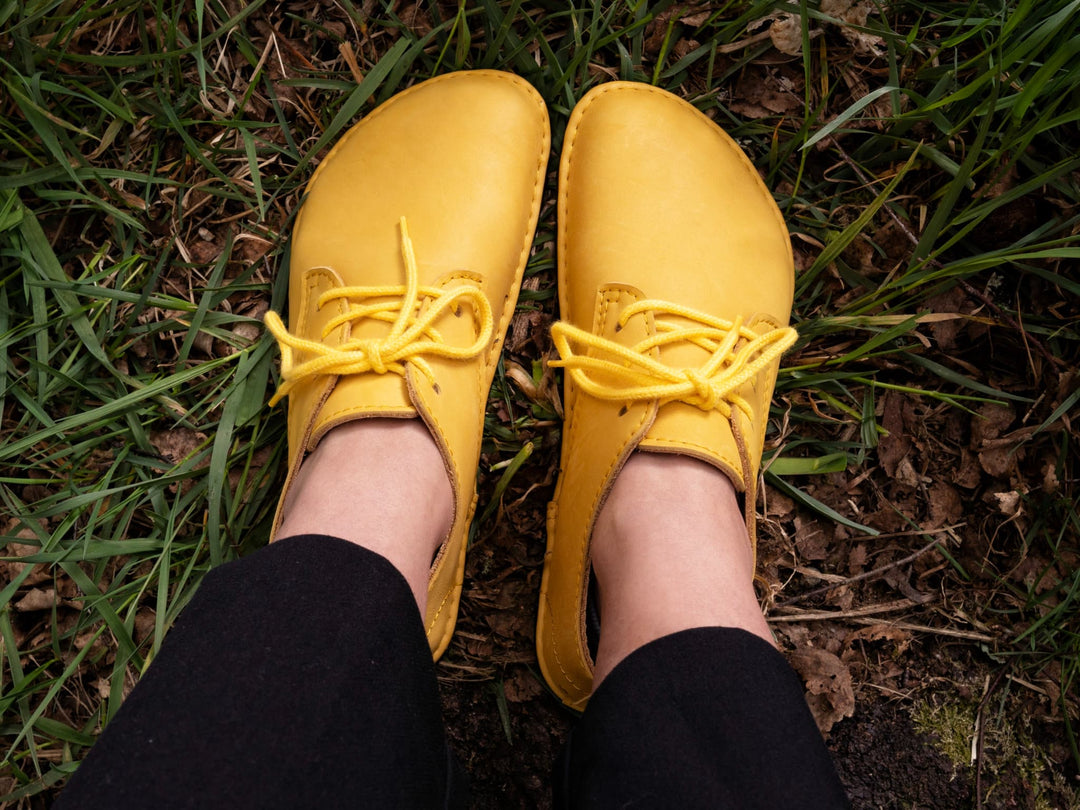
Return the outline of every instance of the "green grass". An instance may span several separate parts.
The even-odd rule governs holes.
[[[1001,654],[1029,673],[1058,665],[1069,741],[1077,761],[1078,597],[1077,537],[1075,416],[1080,242],[1080,68],[1080,2],[887,2],[866,22],[880,55],[861,55],[814,3],[803,3],[804,52],[786,58],[755,33],[782,2],[720,2],[692,15],[671,3],[524,3],[508,0],[421,4],[417,13],[380,0],[369,17],[352,1],[301,16],[289,5],[215,2],[35,0],[0,3],[0,530],[30,548],[0,578],[0,750],[0,802],[40,794],[69,774],[147,664],[207,570],[266,542],[285,455],[283,410],[264,408],[275,381],[275,352],[258,316],[284,306],[285,240],[306,179],[320,156],[355,119],[409,84],[452,69],[494,68],[518,72],[538,88],[549,104],[556,155],[572,105],[591,85],[614,78],[655,83],[686,98],[730,130],[758,165],[786,214],[800,259],[794,318],[803,337],[778,382],[771,482],[826,517],[870,536],[874,527],[813,497],[814,480],[876,464],[882,398],[892,391],[932,408],[969,413],[988,402],[1012,402],[1024,417],[1026,458],[1047,457],[1060,486],[1054,491],[1020,482],[1029,520],[1011,562],[1032,554],[1054,570],[1048,585],[1000,585],[987,606],[1001,620]],[[558,422],[550,402],[523,404],[515,383],[500,373],[491,397],[505,405],[510,421],[488,416],[487,448],[504,462],[493,472],[501,495],[514,475],[549,456],[530,453]],[[546,207],[520,308],[554,311],[553,208]],[[987,350],[941,349],[927,317],[954,288],[977,306],[960,320]],[[783,96],[785,113],[745,111],[756,80]],[[18,605],[35,588],[52,600],[49,610],[25,610]],[[995,580],[1005,584],[1009,559],[993,558]],[[361,79],[342,56],[343,44],[354,49]],[[957,563],[952,586],[975,574]],[[497,496],[479,510],[494,516]]]

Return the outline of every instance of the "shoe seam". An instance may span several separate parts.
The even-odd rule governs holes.
[[[789,266],[793,265],[791,244],[782,215],[756,169],[746,156],[717,124],[687,102],[649,85],[619,82],[594,88],[579,104],[572,115],[573,128],[568,131],[564,142],[565,174],[560,173],[560,190],[569,189],[576,162],[574,152],[585,117],[592,105],[605,94],[621,90],[650,93],[681,108],[688,108],[705,123],[726,154],[733,157],[767,200],[772,203],[772,219],[777,228],[777,235],[786,246]],[[649,409],[645,409],[638,424],[619,450],[605,472],[588,513],[587,536],[578,553],[576,580],[583,593],[585,567],[590,556],[591,537],[599,502],[611,474],[648,417]],[[559,228],[559,280],[567,278],[566,262],[573,233],[567,215],[569,208],[569,193],[560,193],[557,208]],[[582,688],[578,680],[567,671],[559,654],[558,633],[549,630],[552,653],[566,682],[576,689]],[[565,280],[559,301],[562,317],[570,319],[570,284]],[[734,466],[727,455],[700,445],[687,444],[683,446],[695,446],[721,459],[734,469],[743,469],[742,458]],[[577,408],[576,397],[569,407],[565,420],[568,424],[575,417]],[[794,287],[793,273],[786,274],[789,299],[793,297]],[[770,316],[755,316],[753,322],[767,321],[774,324],[778,321]],[[554,526],[558,524],[561,513],[556,501]],[[754,379],[753,385],[757,400],[763,400]],[[602,317],[606,319],[608,303],[605,299]],[[749,491],[749,482],[743,481],[744,489]],[[550,595],[544,594],[549,602],[550,613]],[[567,377],[567,389],[572,384]],[[578,632],[579,652],[581,640]],[[760,409],[769,407],[766,402]]]
[[[593,494],[588,513],[588,519],[585,529],[585,542],[579,543],[576,556],[575,581],[578,585],[579,594],[578,617],[581,618],[585,598],[585,571],[591,559],[591,537],[602,500],[609,487],[613,472],[625,458],[627,448],[639,442],[641,428],[648,420],[650,408],[646,407],[637,423],[629,433],[628,438],[621,443],[602,476],[599,485]],[[624,296],[632,300],[638,300],[636,296],[626,290],[608,291],[603,294],[596,331],[603,334],[606,327],[609,310]],[[559,652],[558,633],[551,633],[552,652],[566,681],[579,690],[583,688],[583,683],[565,669]],[[576,397],[566,418],[567,423],[575,417]],[[579,627],[578,640],[578,652],[582,652],[581,633]],[[582,660],[588,663],[588,658],[583,655]]]
[[[518,254],[513,282],[503,301],[503,312],[480,371],[476,376],[478,387],[477,396],[484,401],[480,429],[483,430],[483,416],[486,412],[486,393],[484,389],[489,386],[489,371],[494,370],[515,307],[509,305],[510,300],[517,301],[535,234],[534,213],[538,216],[542,200],[543,183],[550,147],[550,133],[547,124],[547,112],[543,100],[531,85],[518,77],[508,74],[487,73],[486,76],[505,80],[523,89],[533,103],[535,121],[542,135],[541,148],[538,152],[530,205],[524,225],[522,250]],[[425,632],[430,633],[440,619],[454,589],[452,585],[444,595],[429,622]],[[458,479],[463,476],[449,443],[444,443]],[[458,527],[456,518],[446,543],[454,536]],[[460,556],[455,570],[464,570],[464,559]],[[433,581],[436,566],[433,566],[429,576],[429,589]],[[470,523],[474,515],[470,514],[462,518]],[[438,419],[428,413],[438,427]],[[475,476],[472,489],[475,496]],[[469,525],[465,525],[464,530],[467,535]],[[467,536],[460,540],[466,542]]]

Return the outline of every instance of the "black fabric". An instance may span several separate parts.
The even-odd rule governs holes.
[[[464,806],[464,792],[446,742],[432,659],[418,610],[406,581],[385,558],[339,539],[316,535],[282,539],[253,555],[210,572],[162,646],[159,654],[53,807],[61,809],[208,808],[431,808]]]
[[[53,807],[63,810],[162,808],[432,808],[465,806],[464,779],[447,747],[432,660],[420,617],[407,583],[385,558],[346,542],[322,535],[284,539],[251,556],[210,572],[164,643],[159,654]],[[846,806],[841,787],[803,699],[800,683],[781,656],[762,640],[737,629],[705,628],[676,634],[647,645],[624,660],[600,686],[556,767],[556,807],[729,808],[830,808]]]
[[[555,808],[697,808],[750,810],[847,808],[847,800],[824,744],[805,703],[800,682],[781,655],[765,641],[743,630],[709,626],[680,632],[649,643],[625,658],[607,677],[590,700],[580,723],[572,732],[555,769]]]

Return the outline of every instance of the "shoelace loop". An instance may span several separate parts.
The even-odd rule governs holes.
[[[777,327],[760,334],[743,325],[741,318],[733,322],[711,316],[681,305],[655,300],[642,300],[626,308],[620,316],[616,329],[624,328],[632,316],[650,313],[657,332],[629,347],[562,322],[552,325],[552,337],[561,358],[550,365],[565,368],[577,385],[588,394],[604,400],[625,402],[658,400],[662,404],[678,400],[705,410],[717,410],[729,418],[734,406],[752,419],[754,409],[737,391],[778,359],[797,339],[797,331],[790,327]],[[650,356],[653,348],[688,341],[711,353],[710,358],[699,368],[673,368]],[[662,320],[663,316],[676,316],[689,323],[678,324]]]
[[[322,339],[341,326],[365,319],[373,319],[393,324],[387,336],[376,339],[349,339],[337,347],[292,335],[275,312],[268,312],[265,317],[266,326],[277,341],[282,353],[281,374],[282,382],[270,402],[273,406],[303,381],[322,375],[336,376],[364,373],[405,375],[407,364],[412,364],[434,384],[433,372],[423,356],[462,359],[474,358],[488,345],[493,331],[493,318],[489,300],[477,284],[466,284],[449,289],[420,285],[415,256],[405,217],[400,218],[401,249],[406,275],[406,285],[338,287],[323,293],[316,304],[320,309],[334,301],[347,301],[346,311],[329,320],[322,331]],[[465,347],[449,345],[434,327],[436,320],[449,310],[459,314],[463,303],[471,305],[478,332],[474,343]],[[314,355],[298,365],[294,360],[294,351]],[[372,298],[397,298],[376,303],[357,303]]]

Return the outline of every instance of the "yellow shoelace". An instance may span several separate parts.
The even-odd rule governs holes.
[[[732,322],[710,316],[687,307],[656,300],[643,300],[630,306],[622,312],[616,329],[622,329],[633,315],[652,313],[657,333],[629,347],[561,322],[552,326],[552,336],[561,359],[550,364],[565,368],[577,385],[590,395],[604,400],[624,402],[658,400],[661,404],[678,400],[705,410],[718,410],[729,418],[733,406],[753,418],[753,406],[735,392],[741,387],[775,362],[797,340],[797,331],[791,327],[775,328],[760,335],[743,325],[741,319]],[[673,368],[650,356],[651,349],[687,340],[712,354],[701,368]],[[680,325],[659,320],[666,315],[689,320],[692,325]],[[598,373],[618,383],[602,382],[593,377]]]
[[[320,309],[331,301],[347,300],[348,310],[330,320],[322,331],[323,340],[339,326],[368,318],[391,323],[392,327],[385,337],[377,339],[352,339],[336,347],[290,334],[276,313],[268,312],[265,317],[266,326],[278,342],[282,355],[281,372],[282,382],[269,404],[274,405],[300,383],[320,375],[346,375],[370,372],[379,374],[392,373],[405,376],[407,362],[413,365],[434,383],[433,373],[422,355],[455,359],[469,359],[478,355],[488,345],[493,329],[491,306],[481,289],[473,283],[447,289],[419,285],[416,259],[404,216],[400,220],[402,255],[406,271],[406,282],[404,286],[340,287],[324,292],[316,302]],[[452,309],[457,314],[462,303],[470,303],[478,330],[477,339],[468,347],[448,345],[433,325],[440,316]],[[314,356],[300,364],[294,364],[294,351],[309,353]],[[399,299],[367,304],[358,303],[371,298],[394,298]]]

